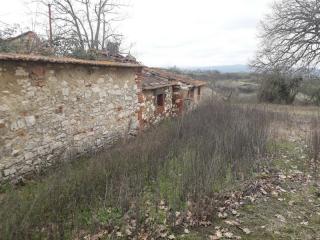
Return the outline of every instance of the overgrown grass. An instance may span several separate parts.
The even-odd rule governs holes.
[[[167,201],[172,209],[176,210],[185,208],[187,200],[196,201],[206,196],[210,196],[214,190],[219,190],[228,183],[249,177],[258,165],[260,157],[265,153],[268,134],[268,115],[263,111],[217,103],[207,103],[192,112],[182,117],[166,121],[131,140],[121,142],[111,149],[105,151],[89,159],[84,159],[63,164],[40,182],[17,189],[7,190],[0,199],[0,233],[1,239],[68,239],[76,236],[83,230],[93,232],[102,227],[108,227],[121,223],[121,216],[129,211],[136,216],[138,224],[142,222],[144,217],[143,199],[147,197],[156,206],[161,199]]]
[[[319,172],[320,152],[320,119],[319,115],[313,117],[311,123],[311,128],[309,138],[310,153],[309,153],[311,161],[310,162],[311,165],[313,170],[313,174],[316,180],[319,180]]]

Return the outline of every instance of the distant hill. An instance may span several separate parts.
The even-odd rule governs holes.
[[[222,73],[247,73],[251,71],[247,65],[222,65],[220,66],[200,67],[197,67],[187,68],[184,70],[192,70],[209,71],[214,71],[214,70],[218,71]]]

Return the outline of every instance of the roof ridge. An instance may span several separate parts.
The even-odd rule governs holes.
[[[1,53],[0,54],[0,61],[14,61],[33,62],[37,62],[58,63],[65,63],[83,65],[105,66],[124,67],[143,67],[143,65],[139,64],[131,63],[127,63],[111,61],[103,60],[91,60],[72,58],[68,57],[44,56],[42,55],[24,54]]]
[[[30,30],[28,31],[27,31],[16,36],[7,38],[8,39],[2,39],[5,41],[10,41],[20,38],[29,34],[30,33],[34,34],[37,38],[39,38],[38,34],[35,32]]]

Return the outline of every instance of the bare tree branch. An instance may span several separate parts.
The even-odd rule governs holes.
[[[320,61],[320,0],[282,0],[273,4],[272,10],[272,14],[266,16],[264,20],[260,23],[261,31],[260,37],[261,41],[260,46],[255,59],[250,65],[258,72],[264,72],[273,69],[281,69],[285,71],[293,70],[298,71],[309,69],[317,68]]]
[[[54,29],[54,35],[61,46],[68,46],[67,49],[72,48],[70,44],[62,44],[62,40],[71,41],[77,49],[79,45],[80,51],[102,50],[106,48],[108,42],[118,40],[121,38],[121,34],[116,33],[112,26],[113,22],[119,20],[119,14],[116,10],[124,6],[117,0],[34,0],[41,3],[46,7],[49,2],[52,6]]]

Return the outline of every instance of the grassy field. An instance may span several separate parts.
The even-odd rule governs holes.
[[[320,229],[320,209],[319,186],[315,184],[314,180],[307,161],[307,156],[300,143],[293,143],[289,141],[280,141],[271,147],[273,153],[279,151],[268,167],[248,183],[238,189],[241,193],[241,197],[234,200],[232,205],[227,204],[227,206],[222,212],[226,214],[214,223],[213,227],[194,232],[194,236],[200,239],[307,239],[319,239]]]
[[[0,234],[3,239],[81,239],[99,234],[107,238],[166,238],[184,232],[183,225],[197,226],[203,221],[210,222],[216,213],[219,197],[214,195],[235,182],[249,179],[259,166],[259,160],[266,152],[269,124],[268,116],[260,110],[210,102],[182,117],[166,121],[134,139],[130,139],[119,142],[116,146],[89,159],[82,159],[58,166],[45,176],[16,189],[10,186],[2,187],[0,215]],[[205,211],[201,206],[207,206]]]
[[[0,231],[1,239],[212,239],[320,239],[320,185],[317,171],[320,138],[317,130],[319,125],[318,109],[311,107],[307,108],[272,105],[235,105],[216,103],[208,103],[191,113],[181,118],[169,120],[149,130],[137,138],[118,143],[115,147],[89,159],[81,159],[52,169],[47,175],[18,187],[7,185],[1,187]]]
[[[319,109],[312,107],[304,108],[300,107],[271,105],[265,106],[255,106],[255,108],[265,109],[276,114],[271,125],[271,131],[268,146],[268,156],[265,167],[254,177],[250,181],[241,183],[233,189],[227,195],[224,206],[220,208],[220,215],[218,212],[218,218],[210,227],[197,229],[192,233],[192,237],[186,235],[181,239],[311,239],[320,239],[320,187],[318,167],[318,162],[314,160],[313,145],[320,142],[313,143],[314,126],[315,116],[318,120]],[[319,129],[317,124],[316,129]]]

